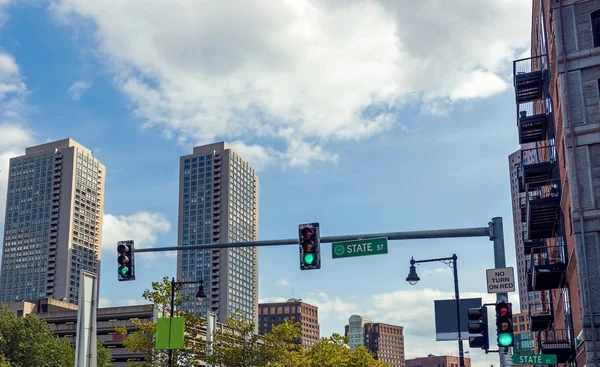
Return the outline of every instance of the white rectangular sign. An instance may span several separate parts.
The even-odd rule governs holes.
[[[511,267],[507,268],[487,269],[487,285],[488,293],[498,293],[515,292],[515,284],[514,269]]]

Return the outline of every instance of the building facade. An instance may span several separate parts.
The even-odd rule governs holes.
[[[514,345],[513,350],[513,354],[533,354],[537,353],[536,342],[536,334],[530,331],[530,313],[528,312],[517,313],[513,314]]]
[[[459,357],[455,356],[436,356],[431,354],[426,357],[422,357],[413,359],[406,360],[406,367],[460,367],[460,361]],[[471,367],[471,359],[465,357],[464,360],[465,367]]]
[[[352,315],[349,319],[349,325],[345,325],[345,335],[348,339],[348,344],[353,351],[357,346],[364,345],[365,333],[365,329],[364,331],[365,324],[371,323],[374,321],[369,318],[365,316],[356,315]]]
[[[183,247],[191,245],[253,241],[258,239],[258,178],[250,165],[224,142],[194,147],[193,154],[180,157],[178,239],[178,245]],[[205,315],[209,311],[216,312],[218,322],[225,322],[228,316],[239,310],[258,326],[258,250],[256,247],[178,251],[178,279],[182,281],[203,281],[207,298],[201,302],[193,299],[198,286],[194,284],[187,285],[183,292],[190,296],[190,301],[183,303],[183,308],[191,312],[197,312]]]
[[[301,338],[298,342],[308,349],[320,341],[320,327],[318,321],[318,307],[304,302],[300,299],[296,299],[292,298],[285,302],[275,303],[263,303],[259,304],[259,321],[258,330],[261,336],[271,331],[273,327],[281,324],[284,320],[293,318],[297,323],[299,321]]]
[[[600,176],[600,75],[600,0],[533,0],[531,57],[514,61],[514,82],[516,97],[519,138],[535,144],[538,160],[520,166],[521,191],[527,195],[524,226],[528,232],[525,248],[529,291],[543,291],[539,303],[530,317],[530,329],[538,335],[537,346],[541,353],[556,354],[560,363],[569,363],[581,366],[596,366],[598,362],[600,311],[600,273],[598,265],[600,258],[599,190]]]
[[[115,332],[115,326],[125,326],[129,332],[136,330],[135,326],[130,320],[136,318],[143,322],[149,322],[155,319],[153,304],[117,307],[98,308],[97,315],[97,338],[110,350],[115,367],[127,367],[131,362],[144,361],[151,356],[141,352],[131,352],[125,349],[122,343],[123,337]],[[9,307],[20,316],[25,317],[29,314],[36,314],[48,323],[54,333],[60,337],[66,337],[74,347],[76,342],[78,307],[69,303],[52,299],[40,299],[33,301],[10,302]]]
[[[93,155],[91,151],[71,139],[58,141],[27,148],[25,155],[10,159],[7,198],[0,279],[0,301],[9,302],[30,299],[51,298],[77,304],[81,271],[85,270],[96,274],[99,280],[102,243],[102,229],[104,198],[105,168]]]
[[[527,276],[526,259],[524,245],[524,239],[527,235],[526,230],[522,223],[526,221],[526,208],[525,193],[520,192],[519,175],[522,160],[526,164],[536,160],[535,151],[530,150],[534,144],[523,144],[522,149],[515,152],[508,157],[509,163],[513,220],[516,259],[519,296],[520,304],[520,312],[528,312],[530,306],[540,302],[541,292],[528,292],[527,287]]]
[[[403,327],[381,323],[367,323],[364,327],[364,346],[372,352],[375,359],[385,363],[389,366],[396,367],[406,367],[404,348]]]

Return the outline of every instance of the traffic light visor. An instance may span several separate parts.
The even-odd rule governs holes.
[[[130,251],[129,246],[121,244],[121,245],[118,246],[117,250],[119,254],[123,254],[131,252]]]
[[[302,229],[302,237],[307,240],[311,238],[313,234],[313,232],[311,228],[305,227],[306,228]]]
[[[313,243],[311,241],[307,240],[305,240],[302,245],[304,250],[305,251],[309,252],[312,251],[313,247]]]
[[[497,325],[499,329],[499,330],[504,331],[508,331],[510,328],[510,323],[508,321],[504,320],[502,321],[500,321]]]
[[[128,274],[129,270],[127,267],[123,266],[121,267],[120,267],[118,271],[121,276],[126,276]]]

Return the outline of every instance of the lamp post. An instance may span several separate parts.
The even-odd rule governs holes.
[[[457,255],[453,253],[452,257],[421,260],[415,260],[411,257],[410,264],[410,268],[408,276],[405,281],[414,286],[420,279],[416,272],[415,264],[440,261],[444,263],[453,269],[454,277],[454,286],[456,303],[457,325],[460,367],[464,367],[464,356],[462,339],[460,327],[461,327],[460,316],[459,289],[458,284],[457,261]]]
[[[175,287],[180,285],[189,284],[200,284],[199,289],[196,295],[196,300],[201,301],[207,297],[204,291],[204,283],[202,279],[198,282],[199,281],[186,281],[176,282],[174,277],[171,282],[171,289],[170,312],[170,319],[174,318],[173,317],[174,311],[175,291]],[[171,348],[169,350],[168,366],[171,367],[173,366],[173,352]],[[170,348],[171,325],[170,321],[169,328],[169,348]]]

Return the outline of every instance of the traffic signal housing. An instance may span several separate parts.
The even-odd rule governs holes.
[[[512,304],[504,301],[500,301],[495,305],[496,313],[497,339],[498,347],[512,347],[514,344],[514,332],[513,327]]]
[[[469,337],[469,346],[472,348],[481,348],[487,352],[489,349],[489,341],[488,320],[487,307],[483,306],[479,308],[469,308],[468,311],[468,330],[469,334],[480,334],[476,336]]]
[[[128,240],[126,241],[119,241],[117,245],[118,276],[118,281],[130,281],[135,280],[135,272],[134,249],[134,240]]]
[[[301,224],[298,226],[299,242],[300,266],[300,270],[315,270],[321,268],[320,245],[320,238],[319,223],[310,223],[308,224]]]

